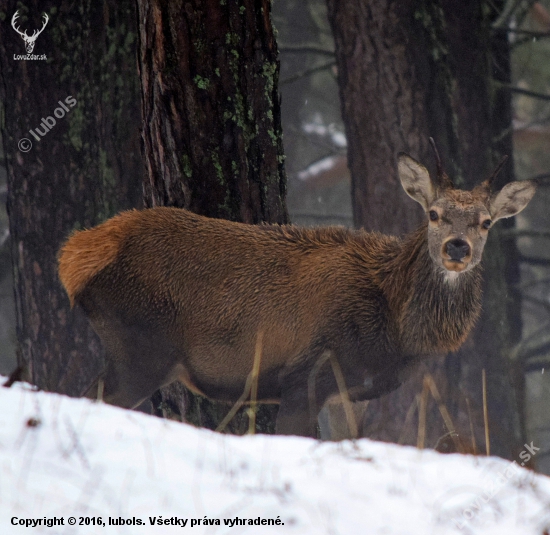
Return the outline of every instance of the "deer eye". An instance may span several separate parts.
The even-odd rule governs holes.
[[[439,217],[438,213],[434,210],[430,210],[429,213],[429,217],[431,221],[436,221],[440,218]]]
[[[489,219],[485,219],[487,220],[483,221],[482,226],[481,224],[482,228],[483,228],[487,230],[491,227],[492,221]]]

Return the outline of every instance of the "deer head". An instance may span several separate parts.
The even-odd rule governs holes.
[[[48,14],[44,13],[43,16],[43,24],[41,30],[34,30],[32,35],[28,37],[26,30],[23,33],[16,25],[16,20],[19,18],[18,11],[16,11],[12,18],[11,24],[14,30],[23,38],[25,45],[27,53],[32,54],[36,40],[42,32],[46,26],[49,20]]]
[[[433,261],[442,271],[448,280],[456,279],[459,273],[468,271],[480,262],[489,230],[497,220],[515,215],[525,208],[535,193],[536,182],[529,180],[511,182],[498,191],[493,192],[491,186],[494,179],[504,164],[506,156],[500,163],[490,177],[471,191],[457,189],[444,171],[432,138],[430,139],[436,155],[437,165],[437,178],[433,180],[425,167],[406,154],[402,153],[398,155],[398,170],[401,183],[407,194],[421,205],[428,217],[428,248]]]

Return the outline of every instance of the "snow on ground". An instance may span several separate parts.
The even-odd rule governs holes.
[[[550,526],[550,479],[533,473],[502,459],[440,454],[366,440],[331,443],[296,437],[249,436],[239,437],[220,434],[97,403],[32,390],[28,385],[15,385],[10,389],[0,388],[0,534],[46,533],[51,534],[170,534],[187,531],[198,534],[267,534],[271,533],[344,535],[397,534],[409,535],[446,534],[543,535]],[[46,528],[36,523],[56,519],[64,524]],[[70,517],[76,519],[76,526],[69,525]]]

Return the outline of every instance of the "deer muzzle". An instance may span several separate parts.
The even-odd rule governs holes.
[[[446,269],[450,271],[460,272],[465,270],[471,259],[472,255],[472,249],[470,244],[466,240],[459,238],[451,238],[443,244],[442,253],[443,264]]]

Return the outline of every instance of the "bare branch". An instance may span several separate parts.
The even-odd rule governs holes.
[[[550,95],[529,90],[507,84],[498,83],[496,80],[495,84],[499,85],[502,88],[509,90],[510,92],[520,94],[534,98],[542,100],[550,100]]]
[[[539,279],[515,285],[518,289],[523,290],[536,286],[546,284],[550,284],[550,278],[542,278],[544,279]]]
[[[521,262],[533,265],[550,266],[550,259],[546,258],[536,257],[532,257],[524,255],[519,255],[518,260]]]
[[[527,295],[523,295],[522,299],[533,304],[539,306],[543,307],[549,314],[550,312],[550,302],[534,297]]]
[[[545,323],[525,338],[520,341],[513,351],[513,358],[519,360],[524,366],[528,359],[540,355],[550,343],[548,339],[548,331],[549,323]],[[537,346],[532,342],[538,342]]]
[[[546,38],[550,37],[550,32],[540,32],[528,30],[524,30],[512,28],[493,28],[493,31],[499,31],[516,34],[517,35],[523,35],[536,38]]]
[[[493,29],[503,29],[508,27],[513,18],[519,19],[519,23],[523,19],[526,13],[536,0],[507,0],[498,18],[493,24]]]
[[[281,81],[279,85],[281,86],[287,84],[294,82],[304,77],[312,75],[322,71],[330,69],[336,65],[336,61],[330,61],[330,62],[323,64],[313,68],[302,71]]]
[[[539,230],[517,229],[513,228],[502,231],[502,236],[507,239],[514,239],[518,237],[523,237],[546,238],[550,238],[550,231],[544,230]]]
[[[550,368],[550,361],[546,362],[536,361],[538,362],[527,362],[523,367],[523,373],[536,372],[540,372],[541,368],[546,368],[546,367]],[[534,350],[535,354],[531,355],[531,358],[536,357],[545,353],[547,353],[550,348],[550,344],[544,344]]]
[[[279,52],[286,53],[309,53],[331,57],[334,57],[334,50],[327,49],[323,48],[313,45],[285,45],[283,46],[279,46]]]
[[[521,356],[523,360],[525,360],[543,355],[547,355],[550,351],[550,341],[540,345],[532,348],[524,352]],[[530,364],[524,364],[524,370],[529,372]],[[538,369],[539,368],[543,366],[538,365]]]

